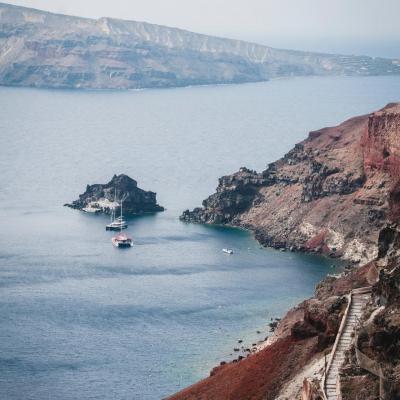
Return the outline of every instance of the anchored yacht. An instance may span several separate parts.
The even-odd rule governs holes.
[[[127,236],[127,235],[122,233],[122,229],[129,227],[123,217],[122,211],[123,207],[123,202],[121,199],[120,216],[113,221],[108,225],[106,227],[107,230],[118,230],[121,232],[117,235],[111,239],[113,245],[118,248],[127,248],[133,246],[133,242],[132,238]],[[114,214],[115,217],[115,211]]]
[[[116,192],[115,190],[114,200],[114,204],[112,208],[111,206],[111,220],[110,224],[106,225],[106,230],[111,231],[119,231],[128,227],[128,225],[122,214],[122,205],[123,201],[121,198],[121,214],[120,216],[116,218],[115,213],[115,204],[119,205],[116,201]]]
[[[110,224],[106,225],[106,230],[111,231],[119,231],[128,227],[128,225],[126,221],[123,216],[120,216],[114,219],[113,220],[113,215],[112,217],[112,221]]]

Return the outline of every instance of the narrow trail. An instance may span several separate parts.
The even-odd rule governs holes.
[[[350,347],[352,340],[352,336],[358,321],[362,314],[365,306],[370,297],[370,288],[355,289],[348,298],[350,302],[342,321],[335,344],[331,353],[331,357],[328,365],[325,379],[324,388],[327,400],[338,400],[340,394],[337,388],[337,381],[339,373],[339,370],[345,358],[345,353]]]

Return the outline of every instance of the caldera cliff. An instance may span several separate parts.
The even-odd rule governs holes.
[[[395,214],[399,215],[400,211],[395,205],[400,197],[399,181],[400,173],[400,104],[389,104],[380,111],[350,119],[337,126],[311,132],[306,140],[298,144],[281,159],[268,165],[267,169],[260,173],[243,168],[231,175],[220,178],[216,192],[203,201],[203,207],[185,211],[180,218],[185,221],[216,224],[226,224],[247,228],[253,231],[257,239],[264,245],[295,250],[318,252],[362,263],[372,260],[377,256],[378,233]]]
[[[57,14],[8,4],[0,3],[0,85],[56,88],[107,89],[129,89],[183,86],[205,84],[257,82],[284,76],[337,75],[367,76],[400,74],[400,60],[363,56],[326,54],[278,49],[253,43],[204,35],[179,29],[142,22],[110,18],[90,19]]]

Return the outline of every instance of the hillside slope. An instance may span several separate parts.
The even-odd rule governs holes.
[[[352,289],[372,287],[372,292],[356,325],[356,335],[344,344],[350,350],[345,352],[339,372],[342,400],[364,399],[373,400],[383,393],[383,399],[398,399],[400,395],[400,266],[400,104],[389,104],[383,109],[368,115],[353,118],[337,126],[316,131],[282,158],[260,173],[243,168],[235,174],[221,178],[216,192],[203,202],[203,207],[182,213],[183,220],[205,223],[224,223],[252,228],[261,242],[278,247],[291,247],[308,251],[319,251],[365,262],[361,267],[350,262],[339,276],[329,275],[317,285],[314,297],[303,302],[289,311],[279,323],[274,337],[255,352],[214,368],[209,377],[171,396],[169,400],[221,399],[242,400],[284,400],[293,399],[322,400],[321,386],[326,356],[332,349],[348,300],[346,296]]]
[[[400,104],[389,104],[383,109],[372,114],[353,118],[336,127],[326,128],[310,133],[309,137],[276,162],[270,164],[266,170],[260,173],[243,168],[235,174],[220,178],[217,191],[202,203],[204,207],[182,213],[182,220],[206,223],[227,224],[248,228],[254,231],[257,239],[265,245],[303,251],[316,251],[354,261],[366,262],[376,258],[379,232],[394,214],[399,215],[398,203],[400,188]]]
[[[97,20],[54,14],[42,11],[0,3],[0,85],[69,88],[125,89],[130,88],[181,86],[199,84],[248,82],[261,81],[274,77],[293,75],[372,75],[400,73],[400,61],[377,58],[322,54],[276,49],[252,43],[197,34],[179,29],[140,22],[103,18]]]

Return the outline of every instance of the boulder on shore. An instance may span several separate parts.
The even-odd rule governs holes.
[[[119,175],[114,175],[112,179],[106,184],[99,184],[87,185],[86,190],[83,194],[79,195],[79,199],[65,205],[65,206],[87,212],[102,212],[110,215],[112,210],[118,211],[123,201],[123,213],[126,215],[135,215],[145,213],[150,213],[164,211],[164,207],[157,204],[156,197],[156,193],[138,188],[136,181],[123,173]]]

